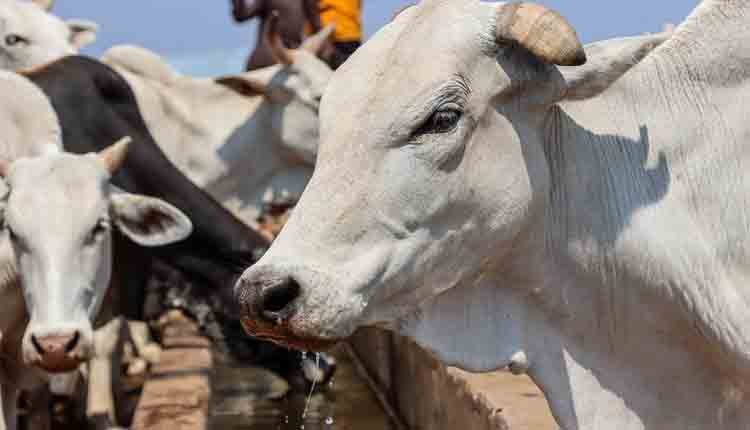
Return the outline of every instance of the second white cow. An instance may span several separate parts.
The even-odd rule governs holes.
[[[46,0],[22,1],[18,0],[0,0],[0,69],[7,70],[19,70],[32,68],[67,55],[75,54],[82,47],[94,41],[96,37],[97,25],[89,21],[75,20],[64,21],[58,17],[48,12],[52,5],[52,1]]]
[[[213,79],[180,75],[156,54],[145,49],[132,46],[113,47],[101,60],[116,69],[131,85],[148,128],[167,155],[189,178],[205,189],[247,223],[254,223],[265,201],[287,198],[294,200],[300,196],[312,173],[318,145],[318,111],[320,100],[334,71],[317,56],[333,29],[329,27],[306,40],[300,49],[286,49],[277,36],[275,25],[270,25],[267,35],[281,64],[255,71]]]
[[[0,221],[2,225],[0,236],[0,392],[3,413],[0,421],[0,430],[15,429],[17,396],[20,390],[34,388],[45,381],[51,373],[72,371],[94,355],[92,321],[97,314],[110,280],[112,262],[111,245],[113,228],[117,229],[134,241],[145,246],[158,246],[180,241],[192,232],[192,224],[180,211],[158,199],[113,190],[108,180],[126,156],[127,142],[118,143],[98,154],[77,155],[61,152],[61,133],[54,110],[40,90],[25,78],[13,73],[0,72],[0,89],[4,102],[0,111],[0,160]]]

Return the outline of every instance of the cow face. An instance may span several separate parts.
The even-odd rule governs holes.
[[[273,140],[279,143],[279,156],[290,161],[312,165],[315,161],[319,142],[318,114],[323,94],[333,74],[333,70],[320,58],[322,51],[326,49],[334,27],[329,26],[305,40],[299,49],[289,49],[284,46],[277,32],[277,22],[278,18],[274,16],[267,25],[264,37],[268,38],[279,65],[239,75],[220,78],[216,82],[247,96],[263,96],[267,105],[263,110],[270,113],[272,136]]]
[[[51,14],[35,3],[17,0],[0,0],[0,69],[9,70],[20,70],[35,67],[55,60],[67,55],[75,54],[80,48],[95,40],[96,25],[85,21],[71,21],[65,22]]]
[[[24,362],[51,372],[70,371],[92,356],[93,350],[91,321],[97,314],[109,283],[112,261],[112,229],[116,228],[137,243],[147,246],[163,245],[184,239],[191,231],[191,223],[181,212],[160,200],[113,191],[109,183],[110,173],[122,159],[125,146],[119,145],[99,155],[77,155],[57,153],[31,158],[22,158],[2,167],[8,191],[2,202],[2,216],[5,234],[10,242],[18,270],[29,319],[22,346]]]
[[[583,65],[585,55],[573,29],[556,13],[535,5],[432,0],[406,10],[362,48],[338,72],[325,94],[321,109],[321,147],[314,175],[285,229],[262,260],[244,274],[236,288],[248,332],[292,346],[316,348],[351,334],[358,326],[382,324],[393,326],[413,316],[420,305],[458,285],[470,285],[491,270],[514,270],[515,256],[532,240],[550,192],[550,176],[545,153],[545,125],[555,104],[566,98],[584,98],[606,88],[632,65],[631,52],[608,52],[589,66],[563,69],[556,65]]]

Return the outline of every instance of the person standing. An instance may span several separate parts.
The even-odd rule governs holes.
[[[313,22],[313,30],[324,27],[329,24],[335,24],[335,30],[333,36],[333,40],[335,48],[334,52],[329,62],[332,68],[336,69],[348,59],[361,45],[363,36],[361,12],[361,0],[318,0],[319,4],[319,23]]]
[[[252,70],[276,64],[269,45],[263,36],[265,28],[268,22],[268,18],[273,11],[277,11],[279,15],[278,31],[286,46],[290,48],[296,48],[301,45],[305,29],[311,27],[316,32],[320,27],[318,0],[232,0],[232,14],[236,22],[241,23],[254,18],[260,18],[260,23],[256,47],[247,61],[246,70]]]

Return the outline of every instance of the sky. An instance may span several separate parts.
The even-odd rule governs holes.
[[[98,56],[111,46],[126,43],[147,47],[165,57],[183,73],[208,76],[239,72],[254,43],[257,23],[235,24],[230,15],[230,0],[128,0],[124,1],[102,0],[57,0],[53,12],[65,18],[87,19],[98,23],[100,27],[97,42],[84,49],[84,54]],[[614,37],[659,31],[665,23],[680,23],[698,3],[698,0],[536,0],[546,6],[557,10],[571,22],[584,43]],[[414,0],[362,0],[365,32],[368,37],[388,22],[394,10]]]

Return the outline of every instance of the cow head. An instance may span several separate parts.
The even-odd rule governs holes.
[[[19,70],[31,68],[47,63],[68,55],[75,54],[79,49],[95,40],[97,26],[91,22],[76,20],[64,21],[48,12],[53,2],[40,0],[33,1],[11,0],[0,0],[0,69],[9,70]]]
[[[544,146],[545,126],[557,103],[596,96],[658,45],[658,37],[615,41],[609,50],[600,46],[588,61],[574,30],[559,14],[531,3],[488,3],[472,0],[427,0],[401,13],[340,68],[326,91],[321,108],[321,146],[314,175],[282,233],[263,258],[243,275],[236,287],[247,332],[298,347],[318,347],[348,336],[359,326],[386,324],[396,328],[419,316],[419,306],[458,286],[471,285],[490,273],[506,271],[512,277],[519,254],[532,241],[552,186]],[[510,357],[494,357],[493,366]],[[470,318],[460,314],[443,317]]]
[[[114,227],[140,245],[158,246],[180,241],[189,235],[192,229],[190,221],[177,209],[158,199],[115,191],[109,184],[110,176],[124,160],[128,143],[123,141],[98,154],[76,155],[56,151],[29,158],[20,158],[11,163],[0,163],[0,175],[7,190],[0,203],[0,217],[17,266],[29,319],[22,347],[24,361],[50,372],[70,371],[93,354],[92,321],[97,314],[109,283],[112,260],[111,241]]]
[[[299,49],[290,49],[285,46],[278,32],[278,17],[275,13],[269,20],[264,36],[270,45],[279,65],[258,70],[239,75],[218,78],[216,82],[247,96],[264,96],[272,116],[272,130],[276,141],[280,142],[286,154],[306,163],[312,165],[317,154],[317,144],[319,139],[318,122],[318,112],[322,96],[333,73],[332,69],[320,58],[327,46],[334,27],[329,26],[305,40]]]

